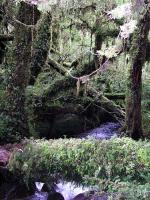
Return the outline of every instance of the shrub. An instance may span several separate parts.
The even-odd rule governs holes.
[[[51,140],[47,141],[43,140],[27,140],[26,146],[22,152],[15,152],[12,157],[9,164],[9,169],[17,175],[22,176],[27,183],[31,181],[42,180],[40,181],[49,182],[55,181],[59,178],[84,184],[85,185],[97,185],[102,190],[111,190],[116,183],[125,182],[132,182],[143,185],[147,183],[150,179],[150,143],[146,141],[141,141],[137,142],[132,140],[128,138],[124,138],[120,139],[118,138],[116,139],[99,141],[95,140],[79,139],[67,139]]]

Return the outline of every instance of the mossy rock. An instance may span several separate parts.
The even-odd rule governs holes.
[[[32,135],[36,136],[35,135],[39,138],[48,138],[46,139],[63,137],[65,136],[68,137],[80,134],[86,131],[96,127],[100,126],[100,124],[104,123],[110,120],[113,121],[113,119],[111,115],[103,109],[100,107],[100,103],[99,102],[87,97],[88,98],[82,97],[83,98],[74,96],[71,100],[69,95],[67,96],[66,94],[65,98],[63,98],[58,102],[57,103],[51,100],[51,102],[46,101],[41,107],[35,106],[34,110],[35,116],[35,117],[32,123],[34,127],[35,124],[35,134]]]
[[[42,104],[42,106],[35,105],[34,110],[34,118],[32,122],[32,126],[34,126],[35,132],[33,135],[35,136],[35,135],[39,138],[48,138],[46,139],[63,137],[64,135],[67,137],[80,134],[86,131],[96,127],[100,126],[100,124],[104,123],[110,120],[112,121],[114,120],[110,114],[105,109],[101,108],[101,104],[98,99],[96,101],[91,98],[87,97],[78,97],[74,96],[70,97],[71,96],[66,94],[66,96],[58,100],[60,101],[55,102],[54,100],[46,99],[45,103]]]
[[[54,121],[53,127],[52,130],[52,134],[50,134],[54,137],[60,137],[64,135],[65,136],[70,136],[75,135],[82,132],[83,130],[83,121],[78,115],[69,113],[67,114],[63,114],[57,115]]]
[[[110,121],[115,121],[114,112],[117,116],[117,120],[120,116],[120,113],[113,103],[111,103],[104,98],[101,98],[101,96],[96,96],[95,94],[85,93],[85,89],[84,85],[81,85],[79,95],[77,95],[76,80],[72,80],[67,76],[63,76],[53,70],[52,72],[43,72],[39,75],[34,87],[28,87],[27,92],[28,99],[27,102],[28,110],[33,110],[33,112],[29,111],[29,117],[31,122],[31,126],[36,127],[31,129],[35,129],[36,134],[30,134],[39,136],[39,138],[43,137],[50,138],[55,138],[62,137],[65,135],[68,137],[79,134],[83,132],[99,126],[103,123]]]
[[[50,133],[52,128],[52,122],[51,121],[47,119],[43,119],[43,120],[37,122],[36,130],[36,134],[37,133],[35,137],[45,138],[49,138],[50,137]]]

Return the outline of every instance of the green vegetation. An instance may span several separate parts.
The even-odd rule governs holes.
[[[0,179],[7,179],[2,170],[7,168],[11,171],[13,176],[30,187],[34,181],[42,181],[50,185],[61,179],[79,184],[97,187],[99,192],[107,192],[111,200],[116,196],[117,200],[125,199],[130,200],[150,200],[150,194],[150,87],[150,7],[149,1],[129,0],[65,0],[61,1],[45,0],[0,0],[0,146],[0,162]],[[104,128],[103,134],[109,136],[107,128],[114,133],[113,128],[120,126],[118,137],[110,140],[78,139],[80,135],[94,128],[98,127],[108,122],[113,122],[115,126]],[[17,147],[23,144],[23,150],[17,150],[11,155],[8,143],[18,143],[13,145]],[[0,181],[0,192],[4,184]],[[6,149],[6,159],[4,153]],[[11,159],[8,161],[9,154]]]
[[[38,4],[33,7],[34,1],[25,1],[19,0],[8,2],[4,0],[0,4],[0,45],[1,49],[0,66],[0,108],[1,112],[0,119],[0,138],[2,143],[19,141],[23,137],[49,138],[53,138],[66,134],[65,130],[60,133],[51,134],[55,128],[52,124],[58,124],[56,120],[70,116],[75,115],[82,123],[79,133],[99,125],[106,121],[120,121],[128,115],[128,119],[132,116],[132,110],[138,113],[133,115],[140,118],[136,120],[130,119],[125,121],[124,131],[128,134],[127,129],[132,129],[128,122],[135,124],[134,133],[135,139],[141,138],[144,131],[144,136],[149,137],[149,73],[148,69],[149,65],[149,20],[149,13],[146,7],[147,3],[143,7],[148,14],[142,13],[140,5],[138,9],[132,9],[128,3],[126,9],[122,7],[116,7],[132,1],[126,0],[113,0],[103,1],[99,0],[73,1],[60,1],[57,6],[53,6],[53,1],[48,0],[43,2],[34,0]],[[135,59],[143,59],[140,68],[140,77],[136,70],[133,79],[140,82],[131,88],[127,88],[128,78],[127,69],[129,65],[132,72],[132,49],[136,49],[135,53],[141,51],[142,55],[137,55]],[[138,105],[132,107],[134,109],[129,109],[129,101],[126,105],[125,98],[120,98],[120,94],[125,95],[139,91]],[[138,41],[137,34],[144,25],[146,31],[138,35],[139,37],[143,34],[146,40],[140,39],[141,41],[145,41],[143,45],[134,44],[138,48],[131,48],[133,41]],[[126,30],[125,25],[127,21],[133,26],[132,22],[136,20],[137,24],[135,31],[135,37],[133,37],[134,31]],[[141,117],[141,72],[143,66],[143,78],[142,119]],[[147,17],[144,24],[137,16],[136,12],[140,12],[142,18]],[[123,39],[120,25],[124,27],[124,37],[129,37],[128,41]],[[135,95],[132,103],[135,105],[137,95]],[[130,89],[137,87],[135,92],[131,92]],[[141,124],[143,119],[143,132]],[[66,133],[70,136],[73,133]],[[57,129],[61,130],[61,126]],[[142,51],[141,48],[146,50]]]
[[[124,138],[120,139],[115,139],[102,141],[79,139],[67,139],[51,140],[47,141],[43,140],[27,140],[23,152],[15,152],[10,161],[9,165],[9,169],[16,174],[22,177],[26,183],[39,180],[47,183],[48,182],[50,183],[59,179],[62,179],[70,181],[74,181],[78,184],[82,184],[92,186],[98,186],[99,191],[119,192],[122,191],[129,193],[129,195],[133,194],[137,195],[148,195],[147,192],[150,188],[149,182],[150,178],[150,144],[146,141],[142,141],[136,142],[128,138]]]

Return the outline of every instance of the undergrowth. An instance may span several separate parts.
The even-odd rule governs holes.
[[[145,199],[148,197],[150,190],[150,186],[149,182],[150,178],[150,143],[146,141],[134,141],[128,138],[124,138],[120,139],[118,138],[107,141],[107,140],[102,141],[79,139],[67,139],[51,140],[47,141],[43,140],[28,140],[23,152],[15,152],[10,161],[9,165],[9,169],[17,175],[22,177],[27,184],[33,181],[53,182],[59,179],[76,182],[78,184],[94,186],[98,186],[99,191],[118,192],[124,193],[128,195],[128,199],[133,199],[132,196],[136,198]]]

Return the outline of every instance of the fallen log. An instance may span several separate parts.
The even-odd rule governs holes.
[[[120,106],[116,104],[112,101],[106,97],[100,92],[97,91],[92,88],[89,88],[87,92],[91,97],[92,95],[95,99],[99,99],[101,107],[102,108],[112,116],[113,116],[113,118],[121,124],[125,123],[123,121],[125,117],[125,113],[121,108]]]
[[[56,61],[53,59],[49,58],[48,63],[48,65],[52,66],[54,69],[63,75],[67,75],[66,74],[68,70]]]
[[[59,89],[61,90],[66,89],[70,87],[72,87],[76,88],[77,86],[77,77],[75,77],[76,73],[80,74],[76,70],[71,72],[71,75],[68,70],[55,61],[51,59],[49,59],[49,64],[57,70],[62,76],[62,78],[55,81],[53,86],[48,91],[48,93],[50,96],[58,91]],[[113,116],[113,117],[116,121],[120,122],[124,119],[125,115],[124,111],[122,111],[121,107],[120,107],[117,105],[103,94],[99,92],[98,92],[92,88],[90,88],[89,85],[86,89],[86,95],[92,96],[92,98],[99,99],[100,104],[96,105],[99,106],[103,109],[108,113]],[[80,90],[80,94],[82,94],[83,96],[84,84],[82,84]],[[120,97],[123,97],[123,95],[120,95]],[[57,86],[57,91],[55,89]],[[69,74],[68,75],[68,76],[65,75]]]
[[[85,177],[88,184],[94,186],[99,184],[99,189],[101,185],[101,180],[106,185],[114,183],[114,179],[120,178],[120,182],[125,179],[128,173],[133,181],[140,181],[142,185],[143,183],[147,184],[147,178],[149,174],[149,167],[148,163],[149,159],[149,154],[147,153],[149,145],[149,141],[142,141],[136,142],[128,138],[123,138],[121,139],[114,139],[109,141],[91,140],[73,139],[69,140],[65,139],[53,140],[45,141],[43,140],[29,141],[23,152],[19,154],[14,154],[14,157],[12,157],[11,162],[9,166],[14,174],[19,174],[24,177],[24,180],[34,181],[33,182],[37,181],[37,176],[41,182],[46,182],[50,183],[56,177],[61,178],[65,178],[62,180],[68,180],[72,182],[82,180],[76,183],[82,183]],[[115,169],[115,173],[110,173],[109,180],[107,175],[108,173],[108,167]],[[146,159],[142,159],[138,156],[141,149],[143,154],[145,155]],[[134,166],[133,170],[126,171],[131,168],[131,160]],[[95,174],[99,168],[99,173],[96,179]],[[117,184],[122,190],[122,185]],[[56,168],[56,163],[59,165]],[[146,175],[142,177],[143,173]],[[101,199],[100,197],[95,199]],[[133,184],[133,189],[135,186]],[[141,186],[141,191],[143,188]],[[135,192],[137,191],[135,188]]]
[[[104,93],[104,96],[111,100],[115,100],[119,99],[120,100],[124,100],[125,98],[125,93]]]
[[[77,65],[79,65],[79,59],[76,60],[71,63],[63,63],[62,65],[53,59],[51,58],[49,58],[47,64],[51,66],[56,70],[63,75],[69,74],[73,76],[82,76],[86,74],[90,73],[95,70],[95,64],[93,59],[91,62],[84,64],[81,66],[77,68]],[[67,69],[69,68],[74,68],[71,70]]]

